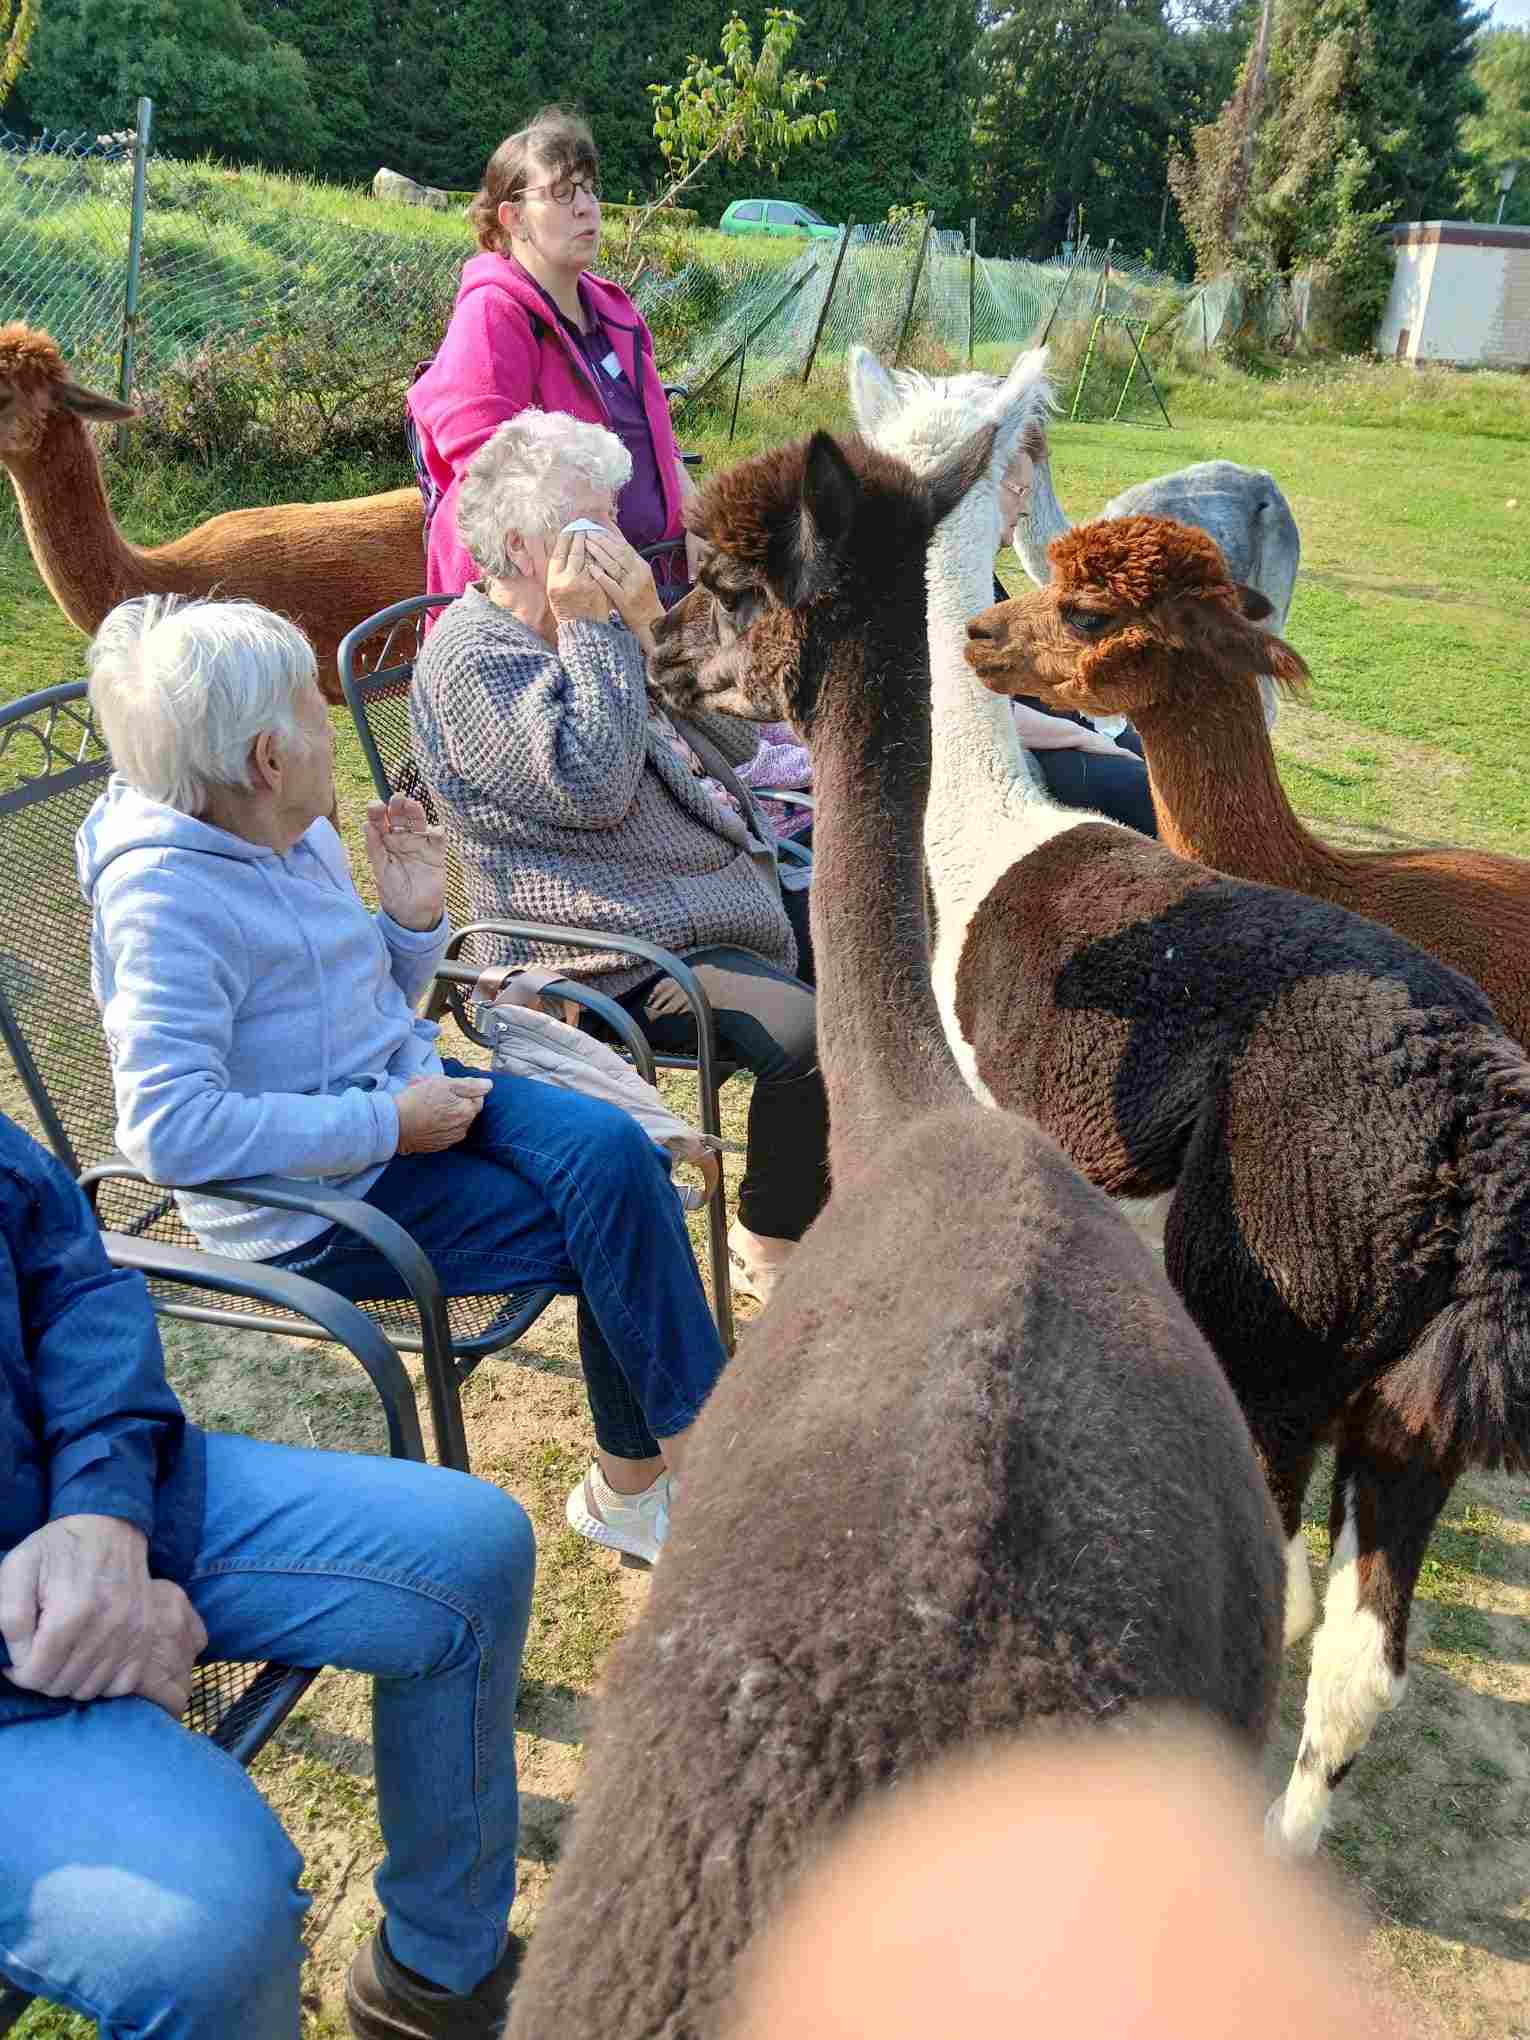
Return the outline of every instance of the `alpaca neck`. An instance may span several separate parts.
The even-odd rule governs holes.
[[[1026,513],[1015,526],[1013,547],[1028,575],[1037,585],[1046,586],[1052,575],[1046,550],[1052,541],[1070,530],[1070,523],[1055,496],[1049,458],[1034,463]]]
[[[907,606],[903,630],[848,634],[840,640],[822,684],[812,738],[816,807],[811,918],[818,979],[820,1062],[829,1101],[832,1173],[836,1182],[875,1160],[885,1141],[913,1115],[965,1100],[968,1094],[948,1051],[930,985],[920,834],[929,781],[930,725],[927,672],[917,638],[918,607]]]
[[[108,505],[99,458],[86,426],[76,418],[55,411],[36,451],[8,458],[26,538],[39,573],[60,608],[81,631],[94,632],[114,604],[128,594],[162,592],[149,562],[152,557],[125,543]]]
[[[1250,844],[1257,844],[1259,868],[1280,870],[1280,882],[1304,891],[1317,874],[1333,875],[1347,862],[1303,828],[1281,784],[1264,717],[1258,677],[1251,673],[1245,684],[1234,688],[1221,681],[1214,697],[1188,716],[1182,708],[1143,707],[1134,718],[1144,749],[1161,842],[1176,854],[1234,873],[1248,865]]]
[[[1053,803],[1033,778],[1017,736],[1010,701],[983,688],[965,661],[966,623],[992,601],[992,511],[976,489],[938,528],[928,555],[928,626],[933,716],[933,761],[924,843],[937,917],[932,978],[948,1040],[969,1083],[983,1095],[955,1016],[955,979],[970,919],[994,885],[1019,858],[1080,818]]]

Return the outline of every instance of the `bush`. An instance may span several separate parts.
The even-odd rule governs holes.
[[[450,311],[451,295],[430,277],[413,275],[407,256],[380,263],[358,290],[337,301],[294,292],[277,310],[266,332],[241,330],[209,337],[172,358],[139,396],[144,449],[212,462],[236,459],[291,464],[321,459],[396,456],[402,442],[405,396],[417,362],[435,351]]]

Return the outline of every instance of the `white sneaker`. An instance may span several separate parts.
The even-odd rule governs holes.
[[[763,1305],[768,1303],[774,1287],[798,1243],[793,1241],[754,1234],[735,1219],[729,1228],[728,1243],[731,1282],[734,1292],[754,1297]]]
[[[568,1495],[565,1518],[572,1529],[593,1542],[621,1552],[624,1564],[652,1565],[657,1559],[668,1535],[671,1477],[662,1473],[647,1490],[635,1495],[622,1495],[610,1487],[594,1461],[586,1475]]]

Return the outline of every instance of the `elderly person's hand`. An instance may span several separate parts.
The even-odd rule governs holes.
[[[54,1519],[15,1546],[0,1564],[0,1632],[11,1660],[7,1677],[19,1688],[78,1701],[139,1695],[178,1717],[187,1703],[193,1664],[208,1640],[202,1623],[179,1586],[148,1576],[146,1538],[135,1526],[114,1517],[82,1514]]]
[[[664,613],[650,566],[613,525],[581,536],[585,537],[587,570],[629,630],[638,638],[646,654],[653,649],[652,629]]]
[[[591,572],[587,544],[590,534],[584,531],[565,530],[559,536],[551,554],[546,573],[546,593],[548,605],[557,623],[578,619],[606,622],[614,605],[608,593]]]
[[[1016,524],[1027,513],[1034,474],[1034,460],[1023,443],[1011,458],[999,483],[1000,535],[1001,545],[1011,541]]]
[[[383,910],[400,926],[420,933],[431,929],[440,922],[445,899],[446,845],[444,829],[429,826],[422,804],[396,792],[387,803],[372,801],[366,810],[366,852]]]

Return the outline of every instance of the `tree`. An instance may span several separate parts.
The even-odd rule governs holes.
[[[878,221],[891,206],[921,203],[948,225],[969,211],[972,107],[981,82],[977,64],[978,0],[815,0],[799,44],[803,63],[828,76],[838,119],[835,145],[803,158],[792,170],[792,195],[835,220]],[[724,196],[747,196],[747,187],[731,180]]]
[[[0,105],[8,98],[27,55],[37,22],[37,0],[0,0]]]
[[[1530,225],[1530,27],[1491,30],[1479,37],[1471,75],[1483,101],[1482,111],[1465,120],[1462,137],[1469,163],[1467,187],[1474,217],[1490,221],[1495,217],[1499,196],[1498,173],[1508,165],[1518,165],[1518,174],[1504,205],[1504,224]]]
[[[38,27],[21,91],[29,118],[57,129],[91,129],[124,124],[140,95],[154,99],[156,140],[163,150],[184,156],[207,152],[244,161],[301,161],[320,125],[301,54],[248,19],[238,0],[50,0]]]
[[[1461,122],[1481,105],[1469,74],[1473,36],[1482,19],[1464,0],[1276,0],[1265,51],[1251,50],[1237,88],[1215,123],[1196,131],[1192,156],[1179,159],[1172,174],[1203,277],[1231,272],[1256,287],[1309,269],[1323,291],[1335,337],[1346,347],[1368,346],[1389,284],[1391,254],[1379,229],[1396,220],[1447,215],[1460,208],[1468,163],[1460,142]],[[1249,87],[1256,61],[1268,67],[1257,96]]]
[[[619,262],[630,273],[641,234],[662,214],[676,206],[710,164],[750,162],[773,175],[789,151],[835,133],[835,110],[798,111],[807,101],[825,90],[826,80],[787,66],[802,20],[793,10],[766,9],[764,34],[756,58],[751,32],[741,16],[731,15],[722,27],[720,65],[692,54],[683,77],[675,84],[651,84],[646,88],[653,103],[653,131],[668,174],[658,194],[632,213]]]
[[[1240,10],[1208,3],[1195,14],[1172,16],[1163,0],[1022,0],[986,33],[983,49],[984,91],[977,114],[975,190],[985,234],[1037,256],[1054,254],[1077,207],[1082,203],[1090,236],[1102,246],[1110,237],[1139,257],[1156,245],[1170,150],[1218,105],[1232,84],[1242,32]]]

